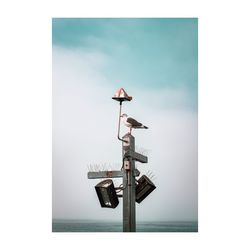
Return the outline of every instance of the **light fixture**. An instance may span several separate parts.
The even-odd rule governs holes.
[[[116,92],[114,97],[111,98],[113,99],[120,102],[125,101],[130,101],[132,100],[132,96],[128,96],[128,95],[124,89],[122,88],[121,88],[116,91],[118,92]]]
[[[95,186],[95,189],[97,193],[101,206],[101,207],[116,208],[119,203],[119,202],[113,182],[111,179],[107,179],[99,183]]]
[[[139,203],[147,197],[156,187],[153,183],[147,176],[143,175],[142,175],[138,181],[136,182],[138,182],[136,186],[136,202]]]

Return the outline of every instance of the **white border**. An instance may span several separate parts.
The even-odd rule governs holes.
[[[127,246],[151,249],[157,246],[167,249],[249,249],[248,231],[250,206],[249,205],[249,130],[250,126],[249,117],[249,43],[249,9],[245,1],[151,1],[97,1],[61,1],[40,2],[34,1],[12,1],[1,5],[1,89],[0,93],[1,121],[1,188],[1,240],[0,244],[2,249],[74,249],[112,247],[127,249]],[[110,17],[199,17],[199,223],[199,233],[127,234],[51,233],[51,28],[51,17]]]

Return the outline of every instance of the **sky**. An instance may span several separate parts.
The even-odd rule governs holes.
[[[144,201],[136,205],[136,216],[138,221],[162,220],[198,220],[198,109],[197,105],[198,95],[198,22],[197,18],[167,19],[104,19],[52,18],[52,67],[53,89],[53,168],[52,211],[54,219],[91,219],[120,221],[122,217],[122,200],[116,209],[101,208],[94,187],[100,180],[87,180],[87,172],[91,170],[101,170],[106,169],[119,170],[122,164],[121,142],[117,140],[117,130],[119,103],[110,99],[121,86],[133,97],[132,101],[123,104],[123,112],[145,124],[150,129],[134,131],[136,150],[147,155],[149,160],[147,164],[136,163],[141,174],[151,175],[156,188]],[[127,133],[128,129],[122,125],[121,134]],[[114,179],[115,185],[120,185],[121,179]]]

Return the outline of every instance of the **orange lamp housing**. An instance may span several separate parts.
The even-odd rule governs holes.
[[[114,97],[111,98],[114,99],[114,100],[122,102],[123,101],[130,101],[132,100],[132,96],[128,96],[128,95],[124,89],[123,88],[119,88],[121,89],[118,89],[114,96]]]

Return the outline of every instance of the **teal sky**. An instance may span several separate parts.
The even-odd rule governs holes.
[[[53,46],[61,47],[74,50],[75,49],[101,53],[108,57],[108,63],[101,69],[104,76],[109,79],[111,85],[128,88],[133,87],[163,90],[167,88],[172,90],[181,89],[185,91],[189,99],[189,105],[192,110],[197,110],[198,69],[198,18],[176,18],[138,19],[86,18],[53,18]]]

